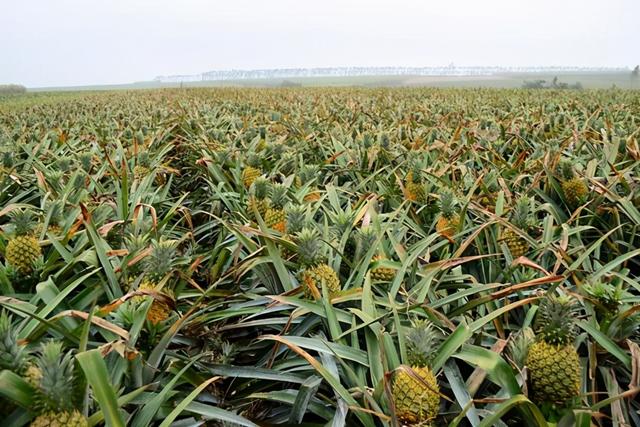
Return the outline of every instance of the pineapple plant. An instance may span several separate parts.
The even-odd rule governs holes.
[[[17,272],[23,275],[28,275],[34,271],[34,267],[36,262],[42,253],[38,240],[34,234],[34,228],[35,222],[33,219],[33,214],[28,210],[19,210],[11,212],[11,220],[13,227],[13,236],[8,242],[5,253],[5,257],[8,263],[15,268]]]
[[[255,216],[254,209],[259,213],[262,218],[265,218],[269,205],[269,197],[271,189],[271,183],[265,178],[259,176],[253,183],[250,189],[250,193],[248,201],[248,210],[251,217]]]
[[[260,167],[261,165],[259,157],[254,153],[250,153],[247,158],[247,163],[242,172],[242,180],[245,188],[250,188],[254,181],[263,174],[263,173]]]
[[[34,231],[36,236],[40,235],[44,232],[48,233],[54,236],[62,236],[63,230],[61,225],[63,222],[63,202],[59,200],[56,200],[52,202],[45,205],[45,207],[48,212],[47,214],[48,220],[46,220],[48,224],[45,231],[43,223],[39,223],[35,226]]]
[[[287,201],[287,187],[282,184],[277,184],[273,186],[270,202],[270,205],[265,214],[265,222],[268,227],[281,233],[285,233],[286,221],[286,215],[284,207]]]
[[[532,220],[530,212],[531,199],[525,196],[524,196],[517,200],[515,207],[511,214],[510,222],[516,227],[523,232],[526,233],[532,224]],[[525,238],[511,228],[506,228],[503,232],[500,239],[502,241],[506,244],[513,258],[517,258],[526,254],[529,249],[529,244]]]
[[[409,172],[406,177],[404,182],[405,196],[407,200],[421,204],[427,203],[427,195],[422,177],[422,171],[419,163],[416,163]]]
[[[138,288],[139,291],[149,291],[154,293],[152,304],[147,313],[147,319],[151,324],[156,325],[164,321],[170,316],[172,309],[175,304],[175,296],[172,290],[166,285],[161,290],[158,288],[164,277],[172,271],[174,262],[176,255],[176,246],[174,241],[153,241],[151,253],[144,261],[144,277]],[[145,296],[136,296],[134,301],[140,304],[145,300]]]
[[[288,240],[294,240],[294,236],[301,231],[306,226],[307,220],[307,207],[303,205],[289,204],[285,210],[285,234],[283,237]],[[295,251],[288,245],[282,245],[281,248],[283,258],[290,258],[295,255]]]
[[[304,295],[308,298],[320,298],[322,295],[322,286],[326,287],[330,297],[337,295],[341,288],[340,282],[336,272],[324,261],[320,248],[321,242],[317,231],[310,228],[306,228],[297,234],[297,238],[298,258],[303,269],[300,275],[300,280],[303,286]]]
[[[436,231],[442,236],[450,240],[452,240],[458,229],[461,221],[457,206],[457,203],[453,192],[449,190],[444,190],[440,196],[440,213],[436,225]]]
[[[318,178],[320,173],[319,167],[316,165],[305,164],[299,169],[298,173],[295,177],[294,181],[296,186],[300,188],[314,180]],[[321,196],[320,192],[316,189],[318,188],[314,186],[315,187],[310,187],[309,192],[305,195],[303,200],[306,202],[313,202],[319,200]]]
[[[536,341],[529,347],[526,362],[528,369],[532,396],[534,401],[539,402],[564,403],[580,394],[580,377],[581,369],[578,354],[573,344],[576,334],[575,320],[576,316],[576,309],[570,297],[547,295],[542,301],[539,307],[535,324]]]
[[[31,366],[27,380],[36,390],[34,397],[34,410],[39,415],[31,422],[31,426],[54,426],[83,427],[88,426],[88,420],[77,410],[77,403],[82,395],[78,389],[79,380],[76,373],[72,351],[63,354],[62,343],[51,341],[42,345],[35,363]]]
[[[588,196],[589,191],[585,181],[575,174],[572,163],[568,160],[564,160],[560,164],[562,178],[561,185],[565,200],[570,207],[574,208],[585,202]]]
[[[27,367],[27,358],[28,354],[24,346],[18,345],[18,335],[12,324],[12,318],[3,309],[0,313],[0,371],[7,369],[18,374],[22,374]]]
[[[134,174],[134,179],[140,180],[149,175],[150,169],[150,157],[148,151],[143,151],[138,154],[137,163],[133,170]]]
[[[392,382],[392,397],[396,415],[401,422],[410,425],[432,426],[439,412],[440,392],[436,377],[430,366],[438,348],[440,339],[439,334],[430,323],[420,321],[411,327],[406,334],[407,361],[410,366],[402,366],[395,371]]]

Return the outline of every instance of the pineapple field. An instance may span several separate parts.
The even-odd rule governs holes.
[[[431,426],[640,426],[640,92],[619,90],[422,89],[324,88],[252,89],[221,88],[11,95],[0,99],[0,410],[2,426]]]

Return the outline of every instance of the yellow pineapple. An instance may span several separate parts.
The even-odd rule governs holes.
[[[584,180],[576,176],[571,162],[567,160],[561,162],[562,182],[561,181],[562,190],[564,194],[565,200],[570,207],[574,208],[585,202],[588,197],[589,190]]]
[[[432,359],[439,344],[438,334],[428,323],[420,322],[410,329],[406,335],[407,355],[409,366],[403,365],[396,370],[392,382],[392,395],[396,415],[402,423],[411,425],[432,426],[439,412],[440,394],[436,377],[430,367]]]
[[[457,210],[455,198],[452,192],[447,190],[442,193],[440,197],[440,214],[436,224],[436,231],[442,236],[449,240],[453,240],[453,237],[457,232],[460,225],[460,216]]]
[[[530,389],[534,401],[540,402],[564,403],[580,394],[580,361],[573,343],[576,335],[575,316],[575,310],[572,300],[568,297],[556,297],[548,294],[542,301],[539,307],[535,324],[536,334],[536,342],[529,347],[526,362],[529,371]]]
[[[388,267],[380,266],[371,269],[370,273],[371,279],[375,281],[390,282],[394,279],[396,274],[396,270],[392,268]],[[372,260],[375,264],[375,262],[385,261],[387,259],[382,255],[375,255]]]
[[[423,181],[422,181],[420,168],[416,166],[407,175],[404,182],[405,196],[407,200],[423,204],[427,202],[427,197]]]
[[[242,177],[243,183],[246,188],[250,188],[252,183],[259,177],[262,175],[262,171],[260,167],[260,161],[258,157],[254,153],[250,153],[247,158],[247,164],[242,172]]]
[[[300,275],[304,293],[307,298],[321,298],[322,294],[322,288],[325,286],[330,297],[336,296],[341,289],[341,285],[336,272],[328,265],[324,261],[320,251],[321,240],[318,234],[314,229],[306,228],[297,234],[297,246],[299,259],[303,269]]]
[[[30,427],[88,427],[89,425],[88,421],[77,409],[72,411],[65,411],[59,412],[49,411],[42,414],[37,417],[30,423]]]
[[[248,201],[248,213],[251,218],[255,218],[255,211],[257,211],[263,219],[264,219],[269,206],[269,200],[270,184],[268,180],[262,177],[258,177],[253,183],[250,189],[250,193]]]
[[[144,277],[137,290],[152,292],[153,303],[147,312],[147,320],[154,325],[164,321],[170,316],[172,310],[175,305],[175,297],[169,286],[165,284],[161,290],[159,287],[164,277],[172,271],[176,253],[176,244],[172,241],[156,241],[152,243],[152,249],[144,264]],[[133,301],[139,304],[145,300],[147,296],[135,296]]]
[[[273,187],[270,206],[267,210],[265,216],[265,224],[270,228],[283,233],[285,232],[286,220],[286,215],[284,207],[286,202],[287,188],[284,184],[277,184]]]
[[[12,224],[14,228],[14,235],[9,241],[5,252],[5,256],[8,263],[14,267],[19,274],[27,275],[33,272],[35,263],[42,253],[38,240],[33,233],[34,225],[33,216],[30,211],[14,211],[12,214]]]

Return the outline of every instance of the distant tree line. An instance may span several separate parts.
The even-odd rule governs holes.
[[[0,85],[0,95],[3,94],[16,94],[25,93],[27,89],[26,88],[25,86],[13,84],[10,84],[6,85]]]
[[[551,82],[541,79],[529,81],[525,80],[522,87],[528,89],[562,89],[560,90],[569,89],[579,90],[583,89],[581,82],[577,82],[573,84],[569,84],[565,82],[559,82],[557,75]]]

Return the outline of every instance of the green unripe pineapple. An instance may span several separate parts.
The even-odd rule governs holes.
[[[432,360],[439,343],[439,336],[429,323],[419,322],[406,333],[407,357],[410,367],[403,366],[396,370],[392,384],[392,393],[395,412],[401,422],[412,425],[431,426],[439,412],[439,405],[440,399],[439,388],[436,377],[430,367]]]
[[[540,304],[535,325],[536,333],[536,342],[531,345],[527,354],[526,363],[529,373],[532,397],[535,402],[546,402],[563,403],[579,395],[580,389],[580,363],[578,355],[573,345],[576,334],[576,328],[574,323],[575,311],[571,300],[566,297],[557,297],[548,295]]]
[[[5,256],[7,260],[20,274],[27,275],[33,272],[35,263],[42,253],[38,240],[33,234],[34,226],[33,216],[30,211],[14,211],[12,215],[12,221],[14,228],[14,237],[10,239],[6,249]]]

